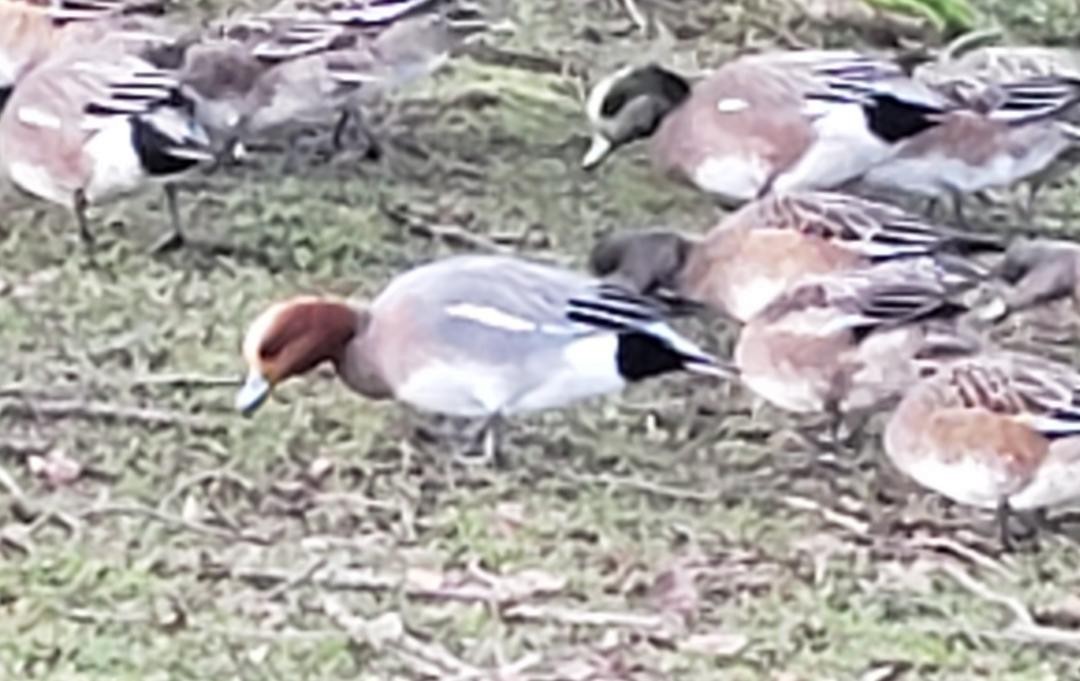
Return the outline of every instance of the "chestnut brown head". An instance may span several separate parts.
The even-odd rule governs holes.
[[[343,302],[311,297],[300,297],[277,303],[258,316],[250,326],[243,342],[242,351],[248,370],[247,378],[236,398],[236,408],[246,415],[252,413],[263,403],[278,383],[291,377],[303,374],[328,361],[336,363],[343,357],[347,344],[355,336],[363,322],[363,314]]]

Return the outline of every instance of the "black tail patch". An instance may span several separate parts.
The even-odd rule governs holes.
[[[864,112],[870,130],[881,139],[891,144],[913,136],[939,124],[938,117],[943,113],[941,109],[931,106],[905,101],[887,93],[874,93],[871,97],[871,102],[864,106]]]
[[[150,176],[165,176],[180,173],[192,167],[198,163],[196,159],[176,156],[171,154],[169,150],[176,147],[176,141],[155,128],[152,124],[138,116],[132,116],[130,120],[132,124],[132,143],[142,166]]]
[[[14,90],[14,86],[8,86],[6,87],[0,87],[0,113],[2,113]]]
[[[650,334],[638,332],[619,334],[616,360],[618,372],[629,382],[633,382],[683,369],[686,358],[680,353],[671,348],[664,340]]]

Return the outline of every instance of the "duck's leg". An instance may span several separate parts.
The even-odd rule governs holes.
[[[73,208],[79,232],[80,239],[86,247],[91,247],[94,243],[94,237],[89,227],[87,214],[88,206],[88,201],[82,189],[77,189],[73,196]]]
[[[344,136],[350,121],[353,117],[353,114],[349,107],[343,107],[340,111],[332,133],[332,146],[335,153],[340,153],[344,147]]]
[[[1037,513],[1026,514],[1026,512],[1022,515],[1013,509],[1009,504],[1007,499],[1002,499],[999,503],[996,510],[996,519],[1003,551],[1012,552],[1016,547],[1016,541],[1028,542],[1036,540],[1038,531],[1041,526],[1040,522],[1045,522],[1045,518],[1041,521]],[[1020,526],[1018,534],[1014,535],[1010,523],[1014,518]]]
[[[954,192],[951,197],[954,220],[959,227],[966,229],[970,228],[965,212],[963,195],[958,192]]]
[[[1007,499],[1002,498],[999,502],[995,514],[995,518],[998,529],[1000,542],[1004,551],[1009,552],[1013,551],[1013,544],[1009,527],[1009,519],[1010,511]]]
[[[345,148],[345,135],[350,122],[358,140],[363,146],[363,160],[378,161],[382,155],[382,149],[372,133],[360,109],[356,107],[343,107],[333,130],[332,139],[333,150],[335,154],[340,153]]]
[[[504,469],[508,467],[508,460],[502,448],[503,432],[503,421],[500,414],[496,413],[488,420],[483,429],[483,451],[485,460],[491,462],[495,468]]]
[[[456,457],[461,463],[468,465],[492,465],[496,467],[503,467],[507,463],[501,451],[502,417],[500,413],[495,413],[485,419],[467,439],[463,447],[459,448]],[[474,454],[479,449],[480,456]]]
[[[151,248],[151,253],[158,254],[173,251],[183,247],[187,241],[183,230],[178,201],[178,188],[173,182],[166,182],[163,187],[170,224],[170,231],[156,242]]]

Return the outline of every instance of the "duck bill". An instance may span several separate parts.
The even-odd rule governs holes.
[[[591,170],[600,164],[607,156],[611,151],[613,147],[612,143],[605,137],[599,134],[594,134],[589,148],[582,160],[582,168],[586,170]]]
[[[248,375],[243,385],[236,395],[235,404],[237,410],[245,416],[250,416],[266,401],[272,390],[272,384],[262,373],[256,370],[251,370]]]

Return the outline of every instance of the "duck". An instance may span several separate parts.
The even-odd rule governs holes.
[[[955,105],[938,118],[938,124],[898,143],[893,154],[864,173],[860,182],[871,190],[905,193],[934,201],[952,200],[956,221],[963,225],[967,224],[963,209],[963,197],[1031,180],[1035,192],[1029,196],[1027,210],[1030,217],[1034,209],[1035,195],[1056,163],[1080,149],[1080,128],[1068,118],[1080,103],[1080,78],[1060,76],[1042,76],[1002,83],[974,78],[953,82],[949,93]]]
[[[78,41],[86,43],[96,41],[109,32],[131,27],[134,22],[128,14],[137,8],[128,0],[97,0],[91,1],[61,0],[0,0],[0,95],[9,95],[16,82],[31,68],[65,45]]]
[[[998,319],[1059,300],[1070,298],[1080,301],[1080,243],[1071,240],[1063,239],[1021,237],[1012,241],[994,272],[1008,287],[994,300],[998,305],[985,308],[984,312],[989,318]]]
[[[743,385],[760,398],[783,411],[796,415],[825,414],[835,436],[844,417],[872,413],[898,398],[917,378],[916,353],[929,344],[977,350],[980,340],[975,331],[959,322],[969,310],[962,297],[986,277],[986,269],[960,258],[938,256],[888,262],[845,273],[810,278],[784,293],[741,328],[734,351],[734,364]]]
[[[942,227],[888,204],[835,192],[804,191],[769,195],[750,202],[727,216],[700,238],[665,229],[617,232],[599,240],[589,256],[590,271],[633,290],[650,295],[665,293],[693,302],[743,324],[753,319],[780,295],[808,277],[836,274],[884,262],[944,253],[964,255],[999,252],[1006,246],[997,236],[972,233]]]
[[[619,391],[628,384],[679,370],[722,378],[730,375],[728,368],[672,328],[657,302],[577,272],[538,262],[502,255],[459,255],[424,264],[395,277],[368,305],[331,298],[304,296],[277,302],[258,315],[248,328],[241,347],[248,375],[235,400],[239,412],[253,414],[281,382],[329,362],[345,385],[370,400],[393,400],[424,412],[480,420],[485,453],[489,459],[497,458],[499,425],[505,416],[565,406],[578,400]]]
[[[809,50],[740,56],[695,82],[658,64],[624,68],[598,81],[588,94],[585,107],[593,138],[581,164],[587,170],[596,168],[613,150],[634,140],[649,138],[652,161],[662,172],[697,187],[724,206],[735,207],[770,192],[839,189],[888,156],[895,143],[935,126],[945,98],[911,80],[899,65],[889,60],[845,50]]]
[[[1057,77],[1080,79],[1080,49],[1034,45],[986,45],[957,54],[955,50],[946,50],[939,59],[920,65],[913,74],[917,80],[940,90],[954,89],[957,83],[975,83],[975,89],[988,89],[988,84],[1016,82],[1032,78]],[[1027,185],[1027,196],[1021,210],[1030,219],[1034,216],[1040,191],[1046,186],[1070,173],[1080,161],[1080,150],[1074,147],[1065,152],[1045,170],[1027,177],[1022,182]],[[1074,126],[1080,125],[1080,107],[1073,107],[1061,113],[1060,119]]]
[[[120,199],[140,189],[151,180],[172,180],[211,158],[208,135],[194,119],[191,102],[183,97],[178,79],[130,52],[125,42],[107,37],[89,45],[76,44],[54,55],[28,72],[17,84],[0,118],[0,174],[28,195],[68,208],[74,214],[82,240],[89,246],[94,240],[87,216],[88,207]],[[172,183],[165,184],[172,229],[165,244],[184,241]]]
[[[438,70],[462,44],[488,28],[481,14],[464,8],[456,11],[425,11],[441,6],[429,0],[400,0],[396,3],[337,8],[320,13],[273,13],[233,21],[216,29],[217,36],[194,44],[185,53],[181,76],[187,91],[197,103],[198,116],[223,150],[246,138],[295,137],[310,128],[334,119],[333,146],[338,151],[350,121],[371,146],[375,141],[363,125],[361,109],[379,95],[408,84]]]
[[[931,355],[923,359],[923,378],[909,388],[888,420],[883,433],[884,449],[889,461],[918,484],[957,503],[996,511],[1002,545],[1010,549],[1012,535],[1008,523],[1011,512],[1042,511],[1080,499],[1080,375],[1071,367],[1028,353],[988,350],[969,356],[936,358]]]

